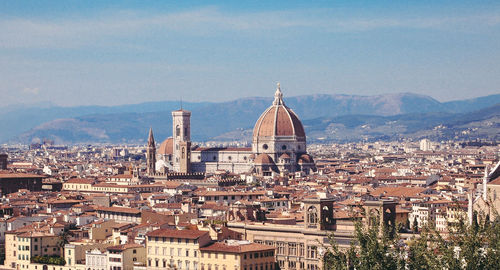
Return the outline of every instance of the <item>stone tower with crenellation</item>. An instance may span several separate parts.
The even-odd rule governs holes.
[[[172,120],[173,126],[173,167],[174,171],[182,173],[190,173],[190,153],[191,149],[190,134],[190,120],[191,112],[186,110],[181,109],[172,112],[173,122]]]

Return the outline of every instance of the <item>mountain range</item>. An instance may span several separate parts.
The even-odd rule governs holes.
[[[285,97],[285,103],[296,112],[303,123],[308,136],[308,141],[340,142],[366,140],[392,140],[402,138],[421,138],[425,137],[438,140],[455,139],[498,139],[500,128],[500,94],[458,101],[440,102],[428,96],[409,93],[400,93],[369,96],[347,95],[329,95],[323,94]],[[161,101],[117,106],[93,106],[63,107],[50,105],[46,106],[23,106],[4,108],[0,113],[0,125],[4,127],[0,134],[0,142],[21,143],[28,143],[46,138],[62,144],[83,143],[145,143],[149,127],[153,128],[157,140],[161,141],[171,135],[171,111],[179,108],[179,101]],[[184,102],[183,107],[191,112],[192,139],[196,141],[214,140],[219,141],[250,140],[253,126],[260,115],[272,103],[272,98],[252,97],[226,102]]]

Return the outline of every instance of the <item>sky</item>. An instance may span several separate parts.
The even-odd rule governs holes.
[[[440,101],[463,99],[500,93],[500,1],[299,1],[40,1],[10,1],[0,1],[0,106],[48,103],[61,106],[130,104],[151,101],[175,100],[220,102],[246,97],[273,95],[276,83],[280,82],[285,96],[316,94],[338,94],[371,95],[406,92],[428,95]]]

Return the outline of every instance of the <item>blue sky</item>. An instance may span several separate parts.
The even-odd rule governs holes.
[[[285,95],[291,96],[317,93],[371,95],[386,93],[412,92],[431,96],[441,101],[469,98],[500,93],[500,1],[313,1],[197,1],[44,1],[0,1],[0,106],[24,103],[50,102],[62,106],[87,105],[114,105],[160,100],[221,101],[250,96],[273,96],[276,82],[280,81]]]

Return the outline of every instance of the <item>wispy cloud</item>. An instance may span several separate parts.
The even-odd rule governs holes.
[[[180,33],[188,35],[216,35],[226,32],[234,32],[240,34],[267,34],[275,32],[285,33],[289,30],[313,30],[327,33],[338,32],[359,32],[395,28],[454,30],[474,29],[476,27],[488,27],[500,25],[500,15],[496,13],[449,17],[433,17],[403,18],[395,16],[367,17],[346,17],[329,10],[289,11],[271,11],[233,14],[212,7],[180,12],[160,14],[148,14],[135,11],[121,11],[113,14],[74,19],[69,18],[49,20],[20,18],[0,19],[0,48],[72,48],[120,38],[132,38],[137,35],[166,36],[172,33]]]
[[[32,88],[26,87],[23,90],[24,94],[25,93],[37,95],[40,93],[40,89],[37,87]]]

